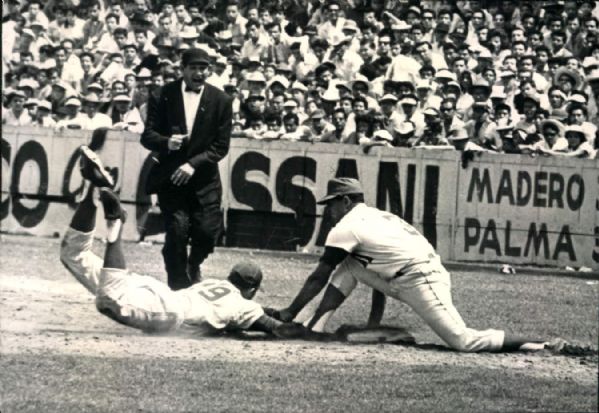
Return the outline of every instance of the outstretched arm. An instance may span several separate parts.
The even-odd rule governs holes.
[[[336,266],[348,255],[348,252],[338,248],[326,247],[317,267],[314,271],[308,278],[300,291],[288,308],[281,311],[281,319],[284,321],[291,321],[305,306],[309,302],[323,289]]]
[[[260,331],[271,334],[273,333],[274,329],[283,324],[283,323],[276,319],[264,314],[249,327],[248,330],[255,331]]]

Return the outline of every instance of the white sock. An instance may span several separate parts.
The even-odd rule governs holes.
[[[115,242],[118,238],[122,226],[122,222],[120,218],[115,220],[106,220],[107,232],[106,238],[107,242],[111,243]]]

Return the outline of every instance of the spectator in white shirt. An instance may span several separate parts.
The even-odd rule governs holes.
[[[23,92],[19,90],[10,91],[7,97],[8,99],[8,109],[2,111],[2,124],[10,126],[25,126],[31,124],[32,120],[28,112],[24,106],[27,98]]]

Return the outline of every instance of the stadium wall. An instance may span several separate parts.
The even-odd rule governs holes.
[[[599,161],[511,155],[482,154],[464,165],[459,153],[452,151],[412,150],[400,148],[375,148],[367,155],[359,147],[346,145],[254,141],[234,138],[228,156],[220,164],[224,189],[223,202],[224,224],[222,244],[227,246],[283,250],[315,251],[323,246],[330,224],[315,201],[325,194],[327,180],[336,176],[358,177],[363,184],[367,203],[396,213],[419,229],[437,249],[443,258],[458,261],[494,262],[599,268]],[[67,226],[75,207],[75,198],[84,186],[78,171],[78,146],[90,140],[91,132],[4,126],[2,137],[2,197],[0,207],[1,231],[11,233],[25,233],[41,236],[60,236]],[[115,169],[118,176],[117,188],[129,215],[124,234],[128,240],[137,240],[141,237],[161,237],[162,226],[161,217],[150,210],[152,200],[144,191],[146,177],[152,162],[152,154],[139,145],[139,135],[110,131],[100,153],[105,165]],[[104,224],[100,213],[98,225]]]

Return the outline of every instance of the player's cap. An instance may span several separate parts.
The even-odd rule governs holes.
[[[260,288],[263,276],[262,272],[259,266],[252,262],[246,261],[235,264],[229,273],[228,280],[233,284],[241,289]]]
[[[353,178],[342,177],[340,178],[335,178],[328,181],[327,190],[327,194],[321,199],[316,204],[325,204],[332,199],[342,196],[346,195],[359,194],[363,194],[363,191],[359,181]]]

